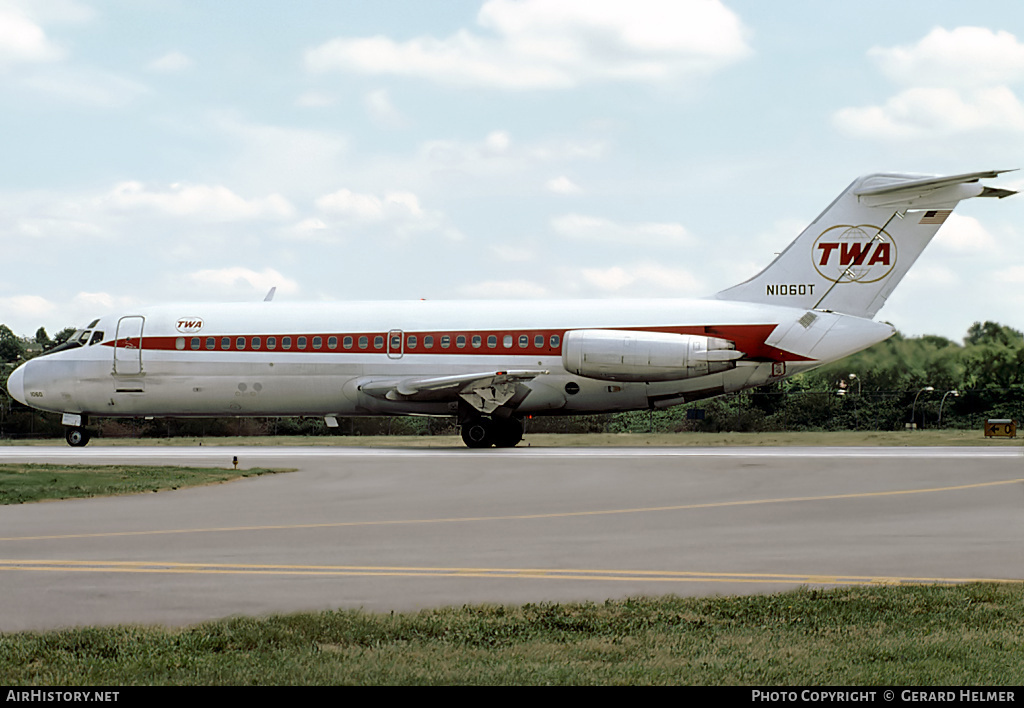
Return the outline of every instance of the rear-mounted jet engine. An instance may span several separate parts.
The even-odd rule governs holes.
[[[568,331],[564,338],[562,359],[563,367],[573,374],[601,380],[639,382],[672,381],[708,375],[735,368],[737,360],[743,357],[743,353],[736,350],[733,342],[720,338],[659,332],[593,329]]]

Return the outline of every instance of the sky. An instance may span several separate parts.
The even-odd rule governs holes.
[[[276,286],[276,301],[703,297],[748,278],[763,268],[858,175],[884,171],[943,174],[1024,167],[1024,6],[1019,1],[863,0],[856,3],[746,0],[295,0],[0,0],[0,321],[21,335],[83,325],[98,316],[169,301],[259,301]],[[1024,330],[1024,196],[963,202],[878,315],[907,335],[938,334],[959,342],[974,321],[992,320]],[[989,183],[1024,191],[1024,171]]]

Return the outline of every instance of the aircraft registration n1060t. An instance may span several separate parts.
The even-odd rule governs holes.
[[[62,414],[70,445],[86,445],[89,417],[322,416],[333,427],[339,416],[424,415],[457,416],[465,443],[471,447],[514,446],[522,439],[524,415],[567,415],[667,407],[770,383],[839,359],[891,337],[893,327],[871,320],[960,200],[975,197],[1005,197],[1016,192],[979,184],[1006,171],[1002,170],[938,177],[903,174],[874,174],[858,178],[759,275],[707,298],[694,300],[412,302],[192,304],[153,307],[97,318],[63,345],[22,365],[9,376],[8,390],[20,403]]]

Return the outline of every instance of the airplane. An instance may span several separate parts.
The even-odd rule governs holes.
[[[705,299],[533,301],[401,301],[314,303],[179,304],[158,306],[98,317],[61,346],[22,364],[9,376],[8,389],[15,400],[38,409],[61,413],[69,445],[87,445],[89,418],[128,417],[317,416],[334,428],[341,416],[457,416],[463,441],[469,448],[512,447],[522,441],[524,416],[600,413],[663,408],[773,383],[860,351],[895,334],[892,326],[872,319],[958,203],[972,197],[1006,197],[1016,192],[980,184],[1011,170],[996,170],[940,177],[897,173],[870,174],[853,181],[763,272]]]

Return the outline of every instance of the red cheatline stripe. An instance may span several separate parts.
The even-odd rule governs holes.
[[[381,332],[257,334],[156,336],[143,338],[142,345],[143,350],[174,351],[179,349],[179,341],[184,351],[192,351],[192,340],[199,340],[199,351],[253,351],[283,353],[330,353],[341,354],[388,353],[389,335],[403,336],[402,346],[390,348],[391,353],[438,355],[454,354],[556,356],[561,354],[561,343],[568,329],[538,329],[532,330],[413,331],[396,330]],[[758,325],[668,326],[601,328],[717,337],[731,341],[751,359],[778,361],[807,361],[811,359],[769,346],[764,342],[776,326],[772,324]],[[126,339],[105,341],[104,346],[126,347]],[[127,348],[138,348],[138,339],[127,340]],[[344,337],[352,337],[352,347],[344,348]],[[520,336],[527,336],[527,347],[519,347]],[[271,337],[276,340],[275,348],[270,350],[266,344]],[[441,346],[442,336],[451,338],[447,348]],[[433,337],[433,347],[425,347],[425,337]],[[367,348],[359,348],[360,337],[367,338]],[[534,340],[538,336],[543,337],[543,346],[537,347]],[[259,349],[253,348],[253,337],[261,339]],[[328,342],[333,337],[337,339],[337,346],[332,350]],[[291,340],[289,350],[282,347],[285,337]],[[465,346],[456,346],[459,336],[465,337]],[[506,347],[503,340],[507,336],[511,337],[511,346]],[[299,348],[299,338],[305,338],[305,348]],[[383,343],[378,349],[374,342],[379,336]],[[416,346],[409,346],[410,337],[416,337]],[[473,337],[480,337],[479,346],[473,346]],[[552,347],[552,336],[558,336],[557,344]],[[320,337],[320,347],[314,347],[314,340]],[[494,347],[488,344],[488,337],[494,337]],[[213,348],[208,348],[206,342],[213,339]],[[244,340],[244,347],[238,347],[238,339]],[[224,339],[228,340],[227,347],[221,347]]]

